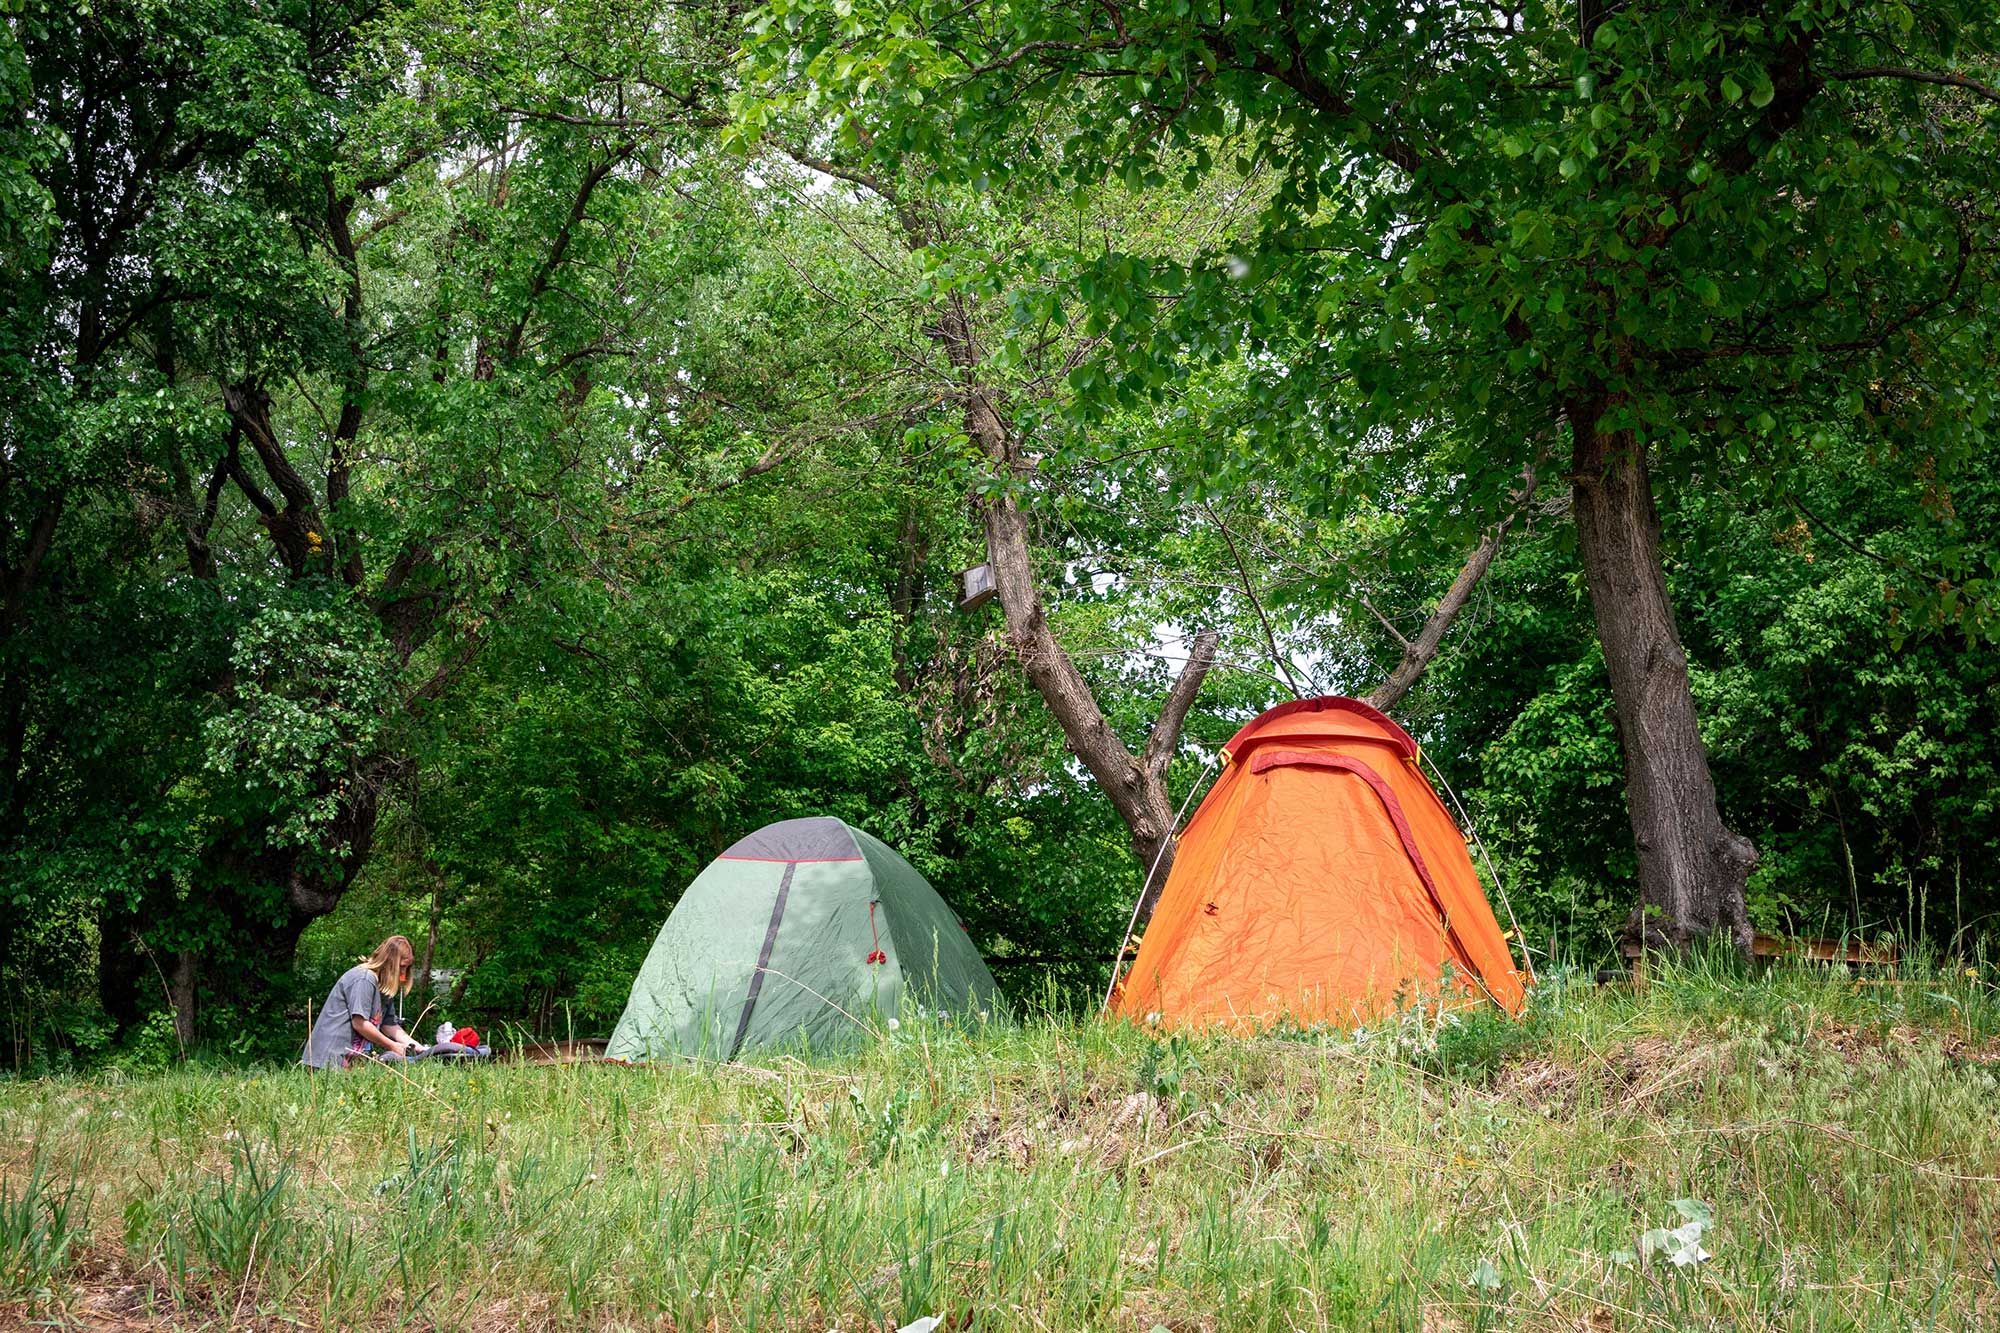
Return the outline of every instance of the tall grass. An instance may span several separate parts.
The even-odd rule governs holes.
[[[0,1088],[0,1142],[41,1145],[0,1165],[49,1200],[50,1162],[76,1162],[76,1197],[102,1198],[87,1251],[122,1284],[142,1283],[183,1325],[281,1317],[329,1327],[895,1328],[931,1314],[959,1329],[1975,1328],[2000,1323],[2000,1012],[1987,979],[1920,962],[1890,985],[1864,986],[1802,966],[1757,972],[1711,958],[1658,969],[1642,993],[1548,976],[1523,1021],[1416,1014],[1363,1033],[1159,1037],[1131,1027],[1055,1018],[984,1031],[911,1022],[868,1051],[822,1064],[784,1058],[753,1067],[420,1067],[314,1078],[288,1070],[44,1082]],[[73,1242],[42,1263],[39,1302],[84,1311],[109,1279],[63,1266],[85,1252]],[[1678,1266],[1662,1237],[1705,1216],[1691,1247],[1711,1257]]]
[[[28,1146],[25,1168],[17,1174],[11,1162],[6,1176],[0,1178],[0,1299],[13,1298],[39,1302],[50,1298],[59,1279],[67,1270],[78,1247],[88,1236],[88,1198],[79,1194],[75,1163],[60,1181],[38,1139]]]

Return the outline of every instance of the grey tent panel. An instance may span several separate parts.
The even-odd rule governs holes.
[[[827,816],[788,820],[768,825],[740,839],[723,853],[724,858],[781,861],[860,860],[861,853],[850,830],[842,821]]]

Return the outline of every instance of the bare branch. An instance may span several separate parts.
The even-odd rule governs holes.
[[[559,229],[548,253],[532,279],[518,319],[503,345],[509,361],[518,356],[528,323],[537,303],[548,287],[564,258],[577,228],[585,217],[594,191],[615,166],[634,150],[635,144],[627,143],[614,151],[609,158],[591,167],[584,176],[567,217]]]
[[[1261,604],[1227,523],[1204,504],[1203,508],[1222,534],[1241,580],[1241,589],[1255,611],[1263,633],[1269,657],[1273,665],[1282,675],[1296,698],[1304,697],[1288,662],[1280,652],[1272,626]]]
[[[1438,654],[1445,637],[1487,573],[1509,527],[1531,504],[1537,481],[1533,464],[1524,469],[1522,487],[1514,493],[1514,504],[1506,515],[1486,531],[1440,602],[1427,619],[1415,641],[1403,640],[1403,656],[1389,676],[1366,696],[1366,702],[1384,713],[1400,701]]]
[[[1215,629],[1200,631],[1191,646],[1190,654],[1147,739],[1142,759],[1147,770],[1164,778],[1166,767],[1178,743],[1188,714],[1215,659],[1220,636]]]
[[[1897,79],[1958,88],[1968,91],[1989,102],[2000,105],[2000,90],[1963,75],[1885,66],[1873,66],[1828,73],[1822,77],[1834,81],[1851,81],[1875,79]]]
[[[1412,648],[1411,642],[1390,619],[1375,607],[1370,599],[1365,596],[1358,596],[1357,599],[1362,607],[1372,615],[1377,621],[1406,652]]]

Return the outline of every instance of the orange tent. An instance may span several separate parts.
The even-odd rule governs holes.
[[[1171,1027],[1214,1025],[1251,1028],[1281,1020],[1351,1024],[1372,1021],[1418,994],[1436,998],[1447,968],[1461,999],[1490,999],[1512,1013],[1523,1003],[1523,984],[1454,821],[1418,768],[1418,747],[1405,731],[1379,711],[1353,699],[1326,697],[1284,704],[1251,721],[1223,748],[1224,771],[1186,827],[1164,890],[1116,1001],[1116,1012]]]

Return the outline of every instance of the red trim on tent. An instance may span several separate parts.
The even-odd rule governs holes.
[[[1409,859],[1439,915],[1447,936],[1462,963],[1473,976],[1483,978],[1458,936],[1447,909],[1417,845],[1414,834],[1394,792],[1380,775],[1364,762],[1349,756],[1321,751],[1268,750],[1259,753],[1251,764],[1251,774],[1260,774],[1277,767],[1310,767],[1349,772],[1363,779],[1374,791],[1382,803]]]
[[[715,859],[723,860],[755,862],[792,865],[818,863],[852,862],[863,860],[861,856],[845,857],[811,858],[772,858],[723,855]]]
[[[1244,725],[1222,749],[1234,760],[1239,745],[1252,738],[1267,722],[1302,712],[1340,711],[1352,713],[1379,724],[1387,734],[1384,738],[1398,747],[1406,758],[1415,759],[1419,751],[1416,742],[1396,723],[1380,711],[1362,701],[1338,696],[1326,696],[1281,704],[1268,710]]]

